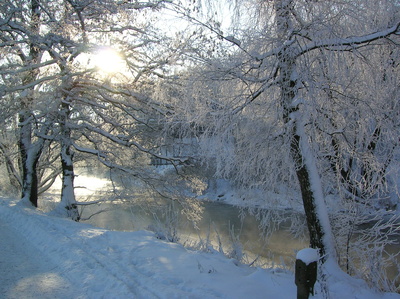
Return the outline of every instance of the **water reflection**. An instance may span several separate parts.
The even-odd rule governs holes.
[[[209,242],[215,250],[222,251],[228,255],[233,250],[242,248],[249,263],[259,256],[258,262],[279,265],[285,263],[290,269],[297,251],[307,246],[307,242],[302,238],[296,238],[288,231],[289,221],[282,222],[279,228],[275,228],[273,232],[269,232],[267,226],[266,230],[261,227],[261,219],[238,208],[230,205],[212,202],[205,202],[201,220],[194,225],[182,214],[178,203],[166,202],[157,209],[148,209],[144,203],[105,203],[84,208],[82,217],[85,218],[104,209],[108,211],[96,215],[86,221],[96,226],[113,230],[125,230],[132,231],[146,229],[158,230],[167,229],[176,229],[180,242],[189,246],[200,246],[199,242]],[[173,209],[168,211],[169,215],[165,214],[172,205]],[[277,224],[270,222],[270,228]],[[172,224],[176,228],[168,228]],[[269,237],[265,238],[268,231]]]

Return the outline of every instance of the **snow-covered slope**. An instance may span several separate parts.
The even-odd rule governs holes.
[[[209,253],[190,251],[177,244],[164,242],[155,238],[153,233],[145,231],[133,232],[120,232],[101,229],[85,224],[77,223],[70,220],[52,217],[10,200],[0,198],[0,217],[2,221],[0,238],[3,246],[25,247],[30,250],[12,251],[38,257],[35,262],[4,250],[0,261],[8,260],[7,265],[33,262],[37,264],[44,263],[39,277],[31,267],[22,268],[26,272],[23,278],[16,275],[12,276],[15,281],[11,279],[2,282],[2,298],[17,298],[21,295],[16,287],[21,279],[37,278],[39,284],[53,284],[51,290],[52,298],[127,298],[275,298],[296,298],[296,288],[293,274],[272,269],[269,270],[244,266],[217,253]],[[377,294],[363,287],[362,282],[351,279],[344,281],[334,281],[330,286],[332,298],[400,298],[399,294]],[[36,291],[26,298],[47,298]],[[313,298],[322,298],[322,294],[318,294]],[[8,271],[19,271],[13,268]],[[6,265],[1,263],[0,268]],[[31,279],[32,284],[36,279]]]

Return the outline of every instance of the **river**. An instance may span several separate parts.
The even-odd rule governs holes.
[[[271,219],[270,228],[275,227],[266,240],[265,237],[267,232],[262,229],[261,220],[238,207],[216,202],[202,202],[203,210],[200,220],[195,224],[183,215],[178,204],[165,201],[165,205],[160,206],[152,211],[142,202],[106,203],[85,207],[82,214],[82,219],[94,214],[87,222],[99,227],[115,230],[125,230],[132,231],[146,229],[152,230],[162,237],[174,238],[189,248],[205,250],[213,249],[218,251],[222,251],[229,256],[236,258],[243,258],[244,262],[251,263],[257,258],[258,265],[281,266],[292,269],[297,251],[308,246],[304,238],[294,238],[288,230],[290,224],[288,220],[284,220],[277,228]],[[103,209],[107,211],[96,214]]]

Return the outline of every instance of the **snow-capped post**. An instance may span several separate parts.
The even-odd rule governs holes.
[[[319,258],[319,254],[317,249],[310,248],[306,248],[299,251],[296,256],[295,275],[295,283],[297,287],[297,299],[308,299],[310,294],[313,295],[314,293],[314,285],[316,281],[317,277],[317,265]]]

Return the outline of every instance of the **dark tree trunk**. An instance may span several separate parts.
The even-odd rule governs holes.
[[[322,257],[326,255],[326,250],[325,245],[323,241],[324,236],[324,232],[321,225],[317,210],[316,210],[314,193],[311,186],[311,179],[309,171],[303,161],[300,145],[300,136],[294,134],[291,144],[291,149],[293,158],[295,162],[296,168],[296,173],[299,183],[301,191],[303,204],[307,222],[308,229],[310,237],[310,247],[320,250],[320,254]]]
[[[29,200],[32,204],[34,207],[38,207],[38,181],[37,170],[38,158],[40,157],[35,157],[35,161],[32,163],[31,170],[31,177],[32,182],[30,188],[30,193]]]
[[[38,207],[38,184],[37,167],[39,156],[31,157],[28,153],[28,161],[23,162],[22,168],[23,176],[23,181],[22,192],[21,196],[23,200],[28,200],[34,207]]]
[[[27,200],[35,207],[39,206],[38,205],[38,187],[37,166],[40,156],[40,150],[35,149],[39,146],[31,144],[31,129],[30,120],[26,117],[24,112],[19,115],[20,129],[19,146],[21,158],[22,182],[22,193],[21,195],[22,199]]]

